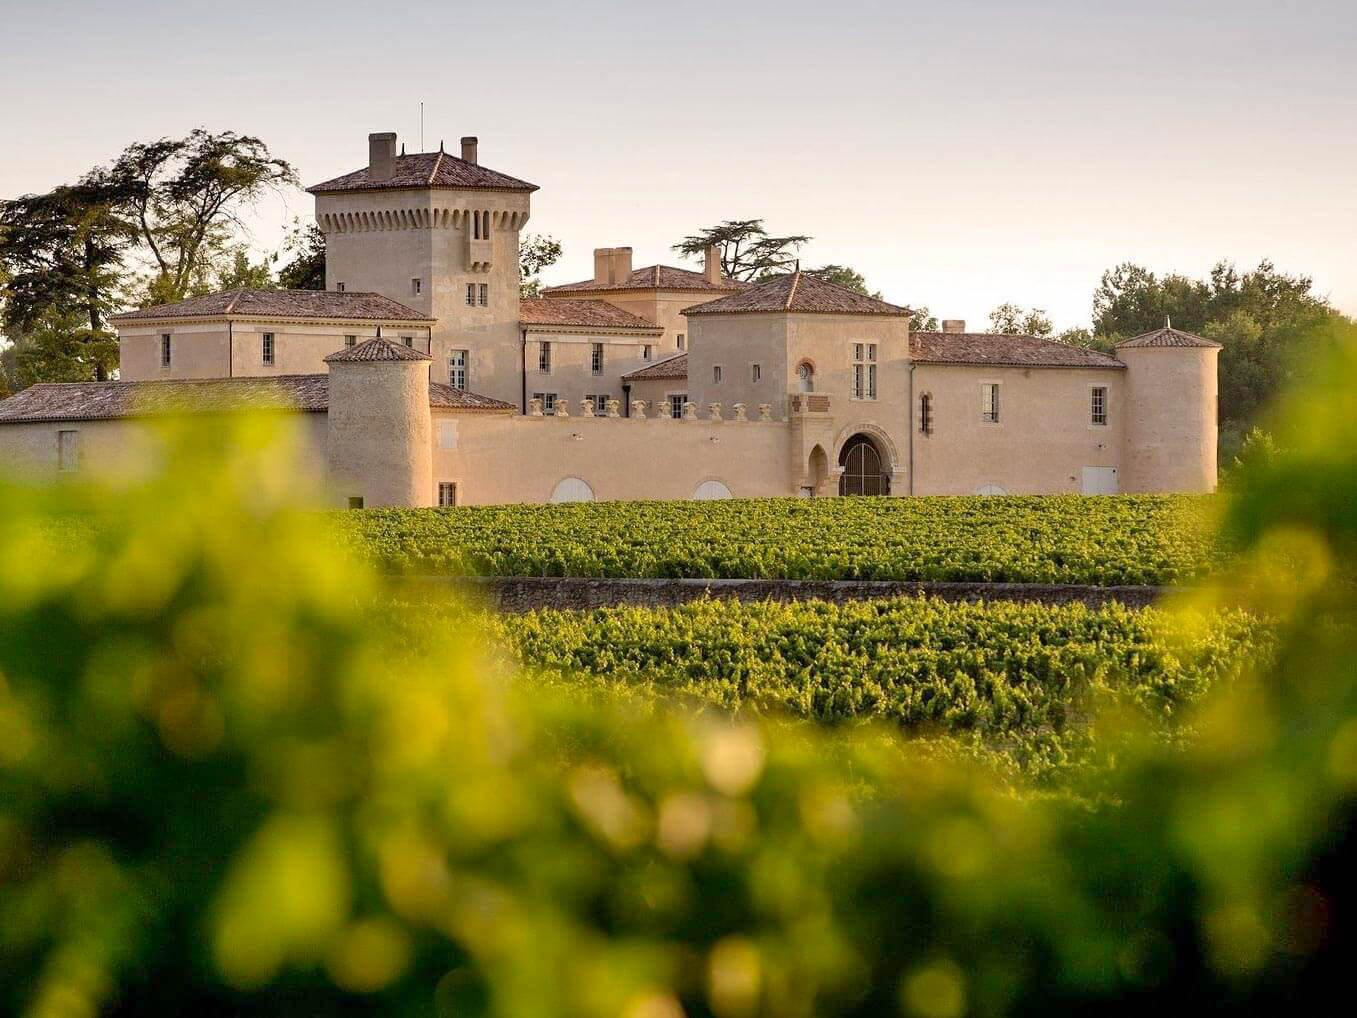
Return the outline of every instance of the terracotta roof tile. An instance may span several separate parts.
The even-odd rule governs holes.
[[[749,285],[726,277],[720,284],[713,284],[707,281],[703,273],[666,265],[653,265],[633,270],[627,280],[620,282],[601,282],[589,280],[547,288],[543,292],[548,294],[595,291],[612,291],[634,289],[657,289],[691,291],[737,292]]]
[[[1166,326],[1161,329],[1139,335],[1117,343],[1115,348],[1175,347],[1180,348],[1220,348],[1221,344],[1203,337]]]
[[[686,379],[688,375],[688,354],[684,352],[635,370],[622,376],[626,381],[643,380],[676,379]]]
[[[328,374],[314,374],[253,378],[87,382],[83,383],[40,383],[0,402],[0,424],[97,420],[141,417],[169,413],[211,413],[231,410],[272,409],[319,413],[328,410]],[[430,382],[430,402],[431,408],[511,412],[516,409],[513,404]]]
[[[531,192],[539,189],[535,185],[477,164],[465,161],[444,152],[402,155],[395,158],[392,177],[377,181],[370,180],[367,167],[309,187],[308,191],[313,194],[372,190],[441,188]]]
[[[891,304],[826,281],[810,274],[797,271],[757,283],[734,295],[685,309],[684,315],[777,312],[908,316],[912,314],[908,309]]]
[[[415,361],[429,361],[433,359],[427,354],[402,344],[393,342],[385,338],[377,337],[333,353],[324,358],[325,363],[361,363]]]
[[[176,303],[149,307],[112,316],[111,321],[125,321],[182,318],[211,318],[231,316],[419,322],[435,321],[407,306],[376,293],[303,290],[268,290],[234,289],[187,299]]]
[[[520,323],[524,325],[545,325],[614,328],[642,330],[652,333],[663,333],[663,328],[604,300],[582,300],[526,298],[520,301]]]
[[[1124,368],[1124,364],[1109,355],[1049,339],[1025,335],[970,333],[911,332],[911,359],[920,364],[950,364],[992,366],[1041,367]]]

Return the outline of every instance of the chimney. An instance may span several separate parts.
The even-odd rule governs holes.
[[[632,247],[623,247],[613,248],[611,255],[610,281],[617,284],[624,283],[629,280],[632,270]]]
[[[397,136],[395,132],[369,133],[369,180],[380,181],[390,179],[394,173]]]
[[[722,272],[719,248],[715,245],[709,245],[704,254],[704,269],[703,274],[706,281],[711,284],[718,285],[722,282]]]
[[[478,138],[474,136],[466,136],[461,138],[460,142],[461,146],[461,160],[474,164],[478,162]]]
[[[612,250],[607,248],[595,248],[594,253],[594,282],[599,283],[610,283],[611,261]]]
[[[956,320],[942,320],[942,332],[949,334],[961,334],[966,332],[966,324],[964,320]]]

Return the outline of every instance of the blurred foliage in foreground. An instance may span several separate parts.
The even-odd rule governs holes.
[[[981,770],[917,757],[891,732],[839,733],[575,704],[496,680],[448,624],[444,646],[412,648],[380,606],[374,579],[311,539],[314,521],[289,511],[289,465],[237,426],[170,439],[165,471],[115,492],[0,491],[0,1010],[40,1016],[90,1013],[697,1016],[1144,1013],[1148,1008],[1323,1011],[1351,984],[1347,963],[1354,893],[1348,874],[1357,779],[1357,646],[1351,566],[1357,559],[1357,361],[1350,352],[1323,373],[1279,434],[1286,452],[1239,486],[1226,525],[1244,550],[1229,587],[1201,592],[1182,624],[1225,597],[1274,613],[1280,630],[1273,664],[1205,702],[1194,743],[1174,752],[1149,739],[1117,771],[1105,806],[1010,795]],[[80,510],[103,520],[88,548],[53,543],[50,516]]]

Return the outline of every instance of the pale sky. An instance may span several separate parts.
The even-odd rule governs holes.
[[[841,262],[855,267],[889,299],[981,325],[1002,300],[1047,308],[1059,327],[1088,323],[1090,296],[1102,270],[1123,259],[1198,276],[1224,256],[1247,268],[1266,256],[1288,271],[1309,273],[1343,310],[1357,314],[1357,4],[1353,0],[1004,2],[987,0],[688,3],[682,6],[576,0],[572,3],[326,2],[0,0],[0,197],[47,189],[115,156],[128,143],[204,128],[258,134],[310,184],[365,165],[367,133],[394,129],[412,152],[419,147],[419,102],[425,101],[425,149],[478,134],[482,163],[539,184],[528,230],[557,236],[567,252],[546,282],[587,278],[595,246],[631,245],[638,265],[678,261],[668,247],[686,233],[724,218],[764,218],[771,232],[812,234],[803,263]],[[272,248],[291,216],[311,213],[310,197],[299,192],[262,204],[250,217],[256,247]]]

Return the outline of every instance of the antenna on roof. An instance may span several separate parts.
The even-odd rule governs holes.
[[[1165,320],[1165,328],[1168,329],[1172,328],[1171,324],[1171,320],[1170,316],[1166,315]]]
[[[420,151],[424,152],[424,104],[421,100],[419,105],[420,111]]]
[[[800,273],[800,261],[798,257],[794,262],[795,267],[794,271],[797,273]]]
[[[444,144],[444,140],[440,138],[440,145],[439,150],[440,154],[444,154],[445,152]]]
[[[405,145],[406,144],[402,143],[401,148],[401,156],[405,156],[406,152],[405,151]]]

